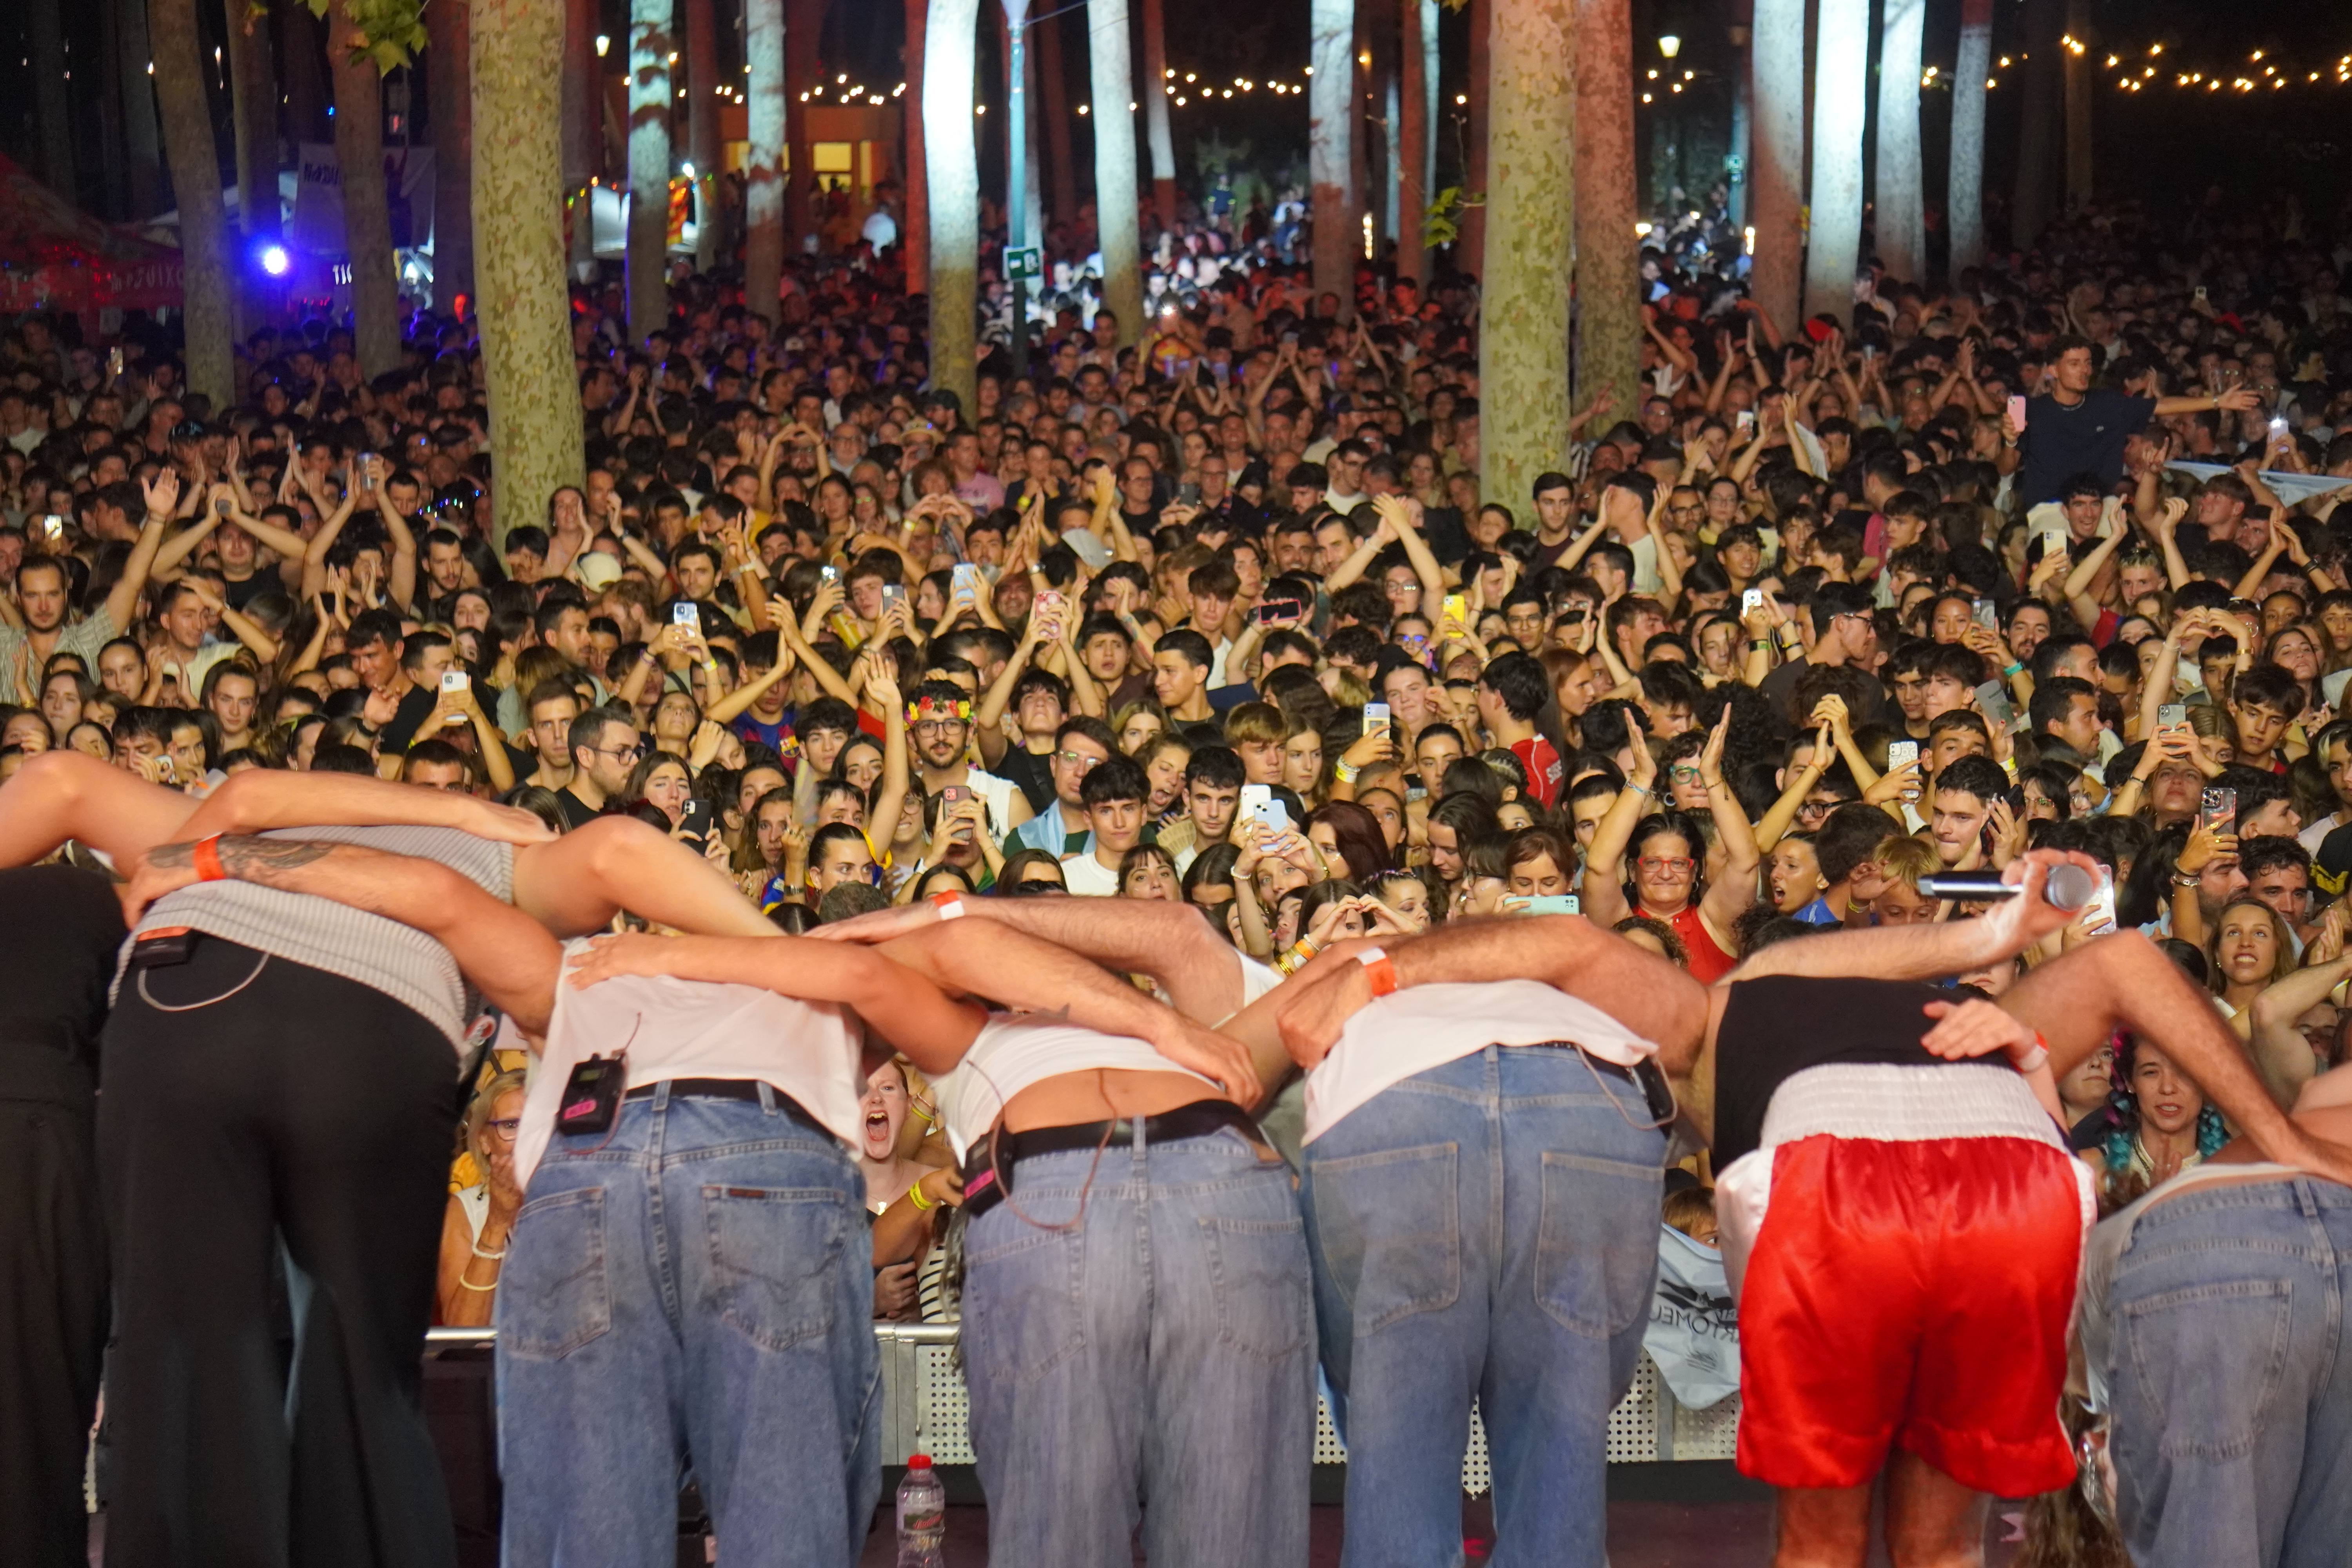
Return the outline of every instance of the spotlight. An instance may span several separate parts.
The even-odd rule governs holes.
[[[264,272],[273,278],[283,277],[290,271],[291,262],[289,252],[281,246],[272,244],[263,248],[259,255],[259,263]]]

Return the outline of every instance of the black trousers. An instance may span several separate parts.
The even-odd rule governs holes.
[[[413,1010],[362,984],[215,939],[201,937],[188,963],[129,973],[104,1036],[99,1149],[116,1279],[117,1339],[109,1369],[108,1406],[114,1459],[107,1530],[108,1568],[453,1568],[454,1542],[442,1476],[419,1406],[424,1335],[430,1321],[457,1095],[457,1065],[447,1038]],[[290,1384],[269,1324],[272,1264],[282,1237],[297,1333]]]
[[[86,1068],[47,1046],[0,1041],[0,1560],[34,1568],[84,1568],[89,1522],[83,1499],[84,1458],[97,1403],[108,1320],[108,1267],[95,1152],[93,1093]]]

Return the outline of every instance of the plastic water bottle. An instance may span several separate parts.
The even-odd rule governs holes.
[[[897,1493],[898,1568],[944,1568],[945,1491],[928,1454],[911,1455]]]

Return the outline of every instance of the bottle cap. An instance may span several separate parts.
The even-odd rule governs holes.
[[[910,1469],[927,1469],[931,1468],[933,1462],[929,1455],[919,1453],[909,1456],[907,1466]]]

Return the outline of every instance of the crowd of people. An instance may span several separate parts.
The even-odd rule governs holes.
[[[1526,496],[1482,491],[1475,284],[1362,276],[1345,310],[1285,265],[1220,270],[1140,324],[1061,310],[1020,381],[992,354],[971,407],[931,378],[921,310],[855,267],[806,263],[771,323],[706,277],[682,280],[668,327],[632,344],[616,289],[575,298],[585,474],[548,498],[497,494],[472,323],[418,314],[400,369],[362,378],[342,328],[262,329],[241,346],[234,405],[193,397],[160,338],[93,344],[30,314],[0,345],[0,856],[10,1028],[0,1098],[18,1119],[16,1258],[46,1280],[0,1472],[35,1561],[80,1561],[81,1477],[110,1299],[109,1556],[128,1564],[210,1562],[258,1532],[350,1563],[446,1563],[447,1512],[415,1401],[425,1324],[498,1326],[509,1562],[636,1562],[674,1527],[677,1458],[688,1458],[730,1561],[848,1562],[876,1500],[873,1319],[958,1321],[995,1549],[1035,1563],[1173,1563],[1302,1562],[1318,1361],[1349,1445],[1349,1563],[1450,1560],[1463,1420],[1477,1397],[1496,1471],[1499,1562],[1601,1560],[1601,1424],[1633,1373],[1661,1223],[1720,1242],[1742,1305],[1742,1467],[1781,1488],[1786,1560],[1860,1563],[1882,1468],[1898,1561],[1963,1561],[1987,1495],[2067,1494],[2033,1516],[2043,1561],[2315,1563],[2340,1539],[2351,1393],[2329,1359],[2352,1210],[2343,1112],[2352,779],[2352,315],[2337,287],[2352,242],[2110,210],[2054,229],[2038,254],[1935,289],[1879,278],[1847,317],[1784,322],[1655,257],[1640,385],[1594,390]],[[2024,896],[1969,902],[1937,879],[1976,871]],[[2097,889],[2063,910],[2039,895],[2062,865]]]

